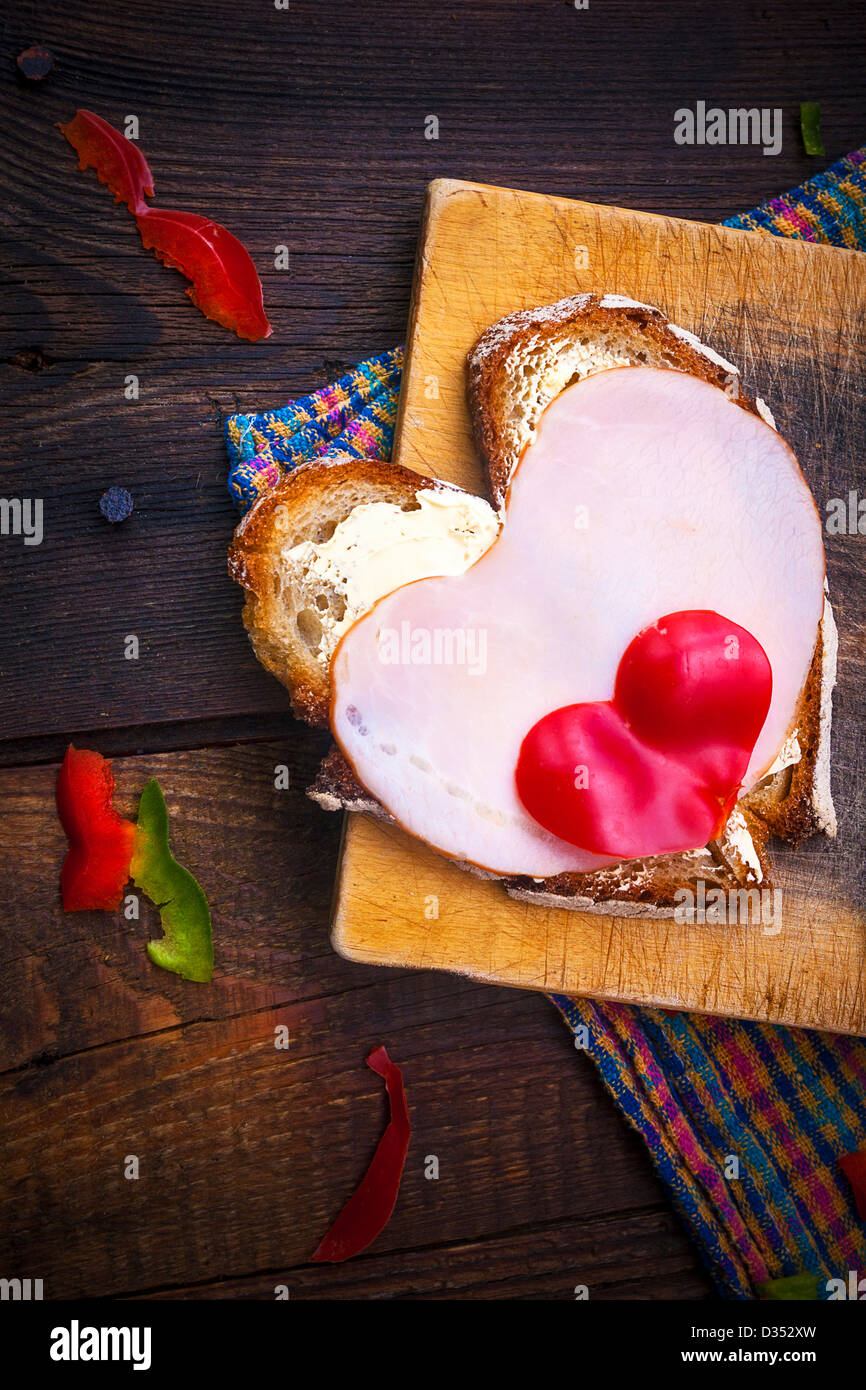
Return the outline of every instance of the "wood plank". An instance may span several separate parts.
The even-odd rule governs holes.
[[[67,845],[53,802],[57,765],[0,772],[4,843],[16,847],[0,864],[0,901],[4,905],[0,952],[0,1067],[7,1068],[165,1029],[201,1017],[223,1017],[362,984],[369,975],[356,976],[336,959],[327,942],[326,925],[340,828],[338,818],[324,815],[304,796],[323,740],[312,738],[305,751],[285,742],[119,759],[114,762],[117,809],[134,817],[139,793],[150,776],[158,776],[169,804],[173,851],[200,879],[212,907],[217,971],[211,985],[193,984],[149,964],[144,942],[160,933],[158,914],[142,896],[139,921],[126,921],[123,911],[63,913],[58,877]],[[275,766],[289,767],[290,789],[274,790]]]
[[[373,1253],[340,1266],[297,1266],[241,1279],[225,1280],[146,1295],[152,1299],[273,1299],[278,1286],[288,1289],[291,1300],[365,1298],[574,1301],[578,1284],[586,1287],[590,1301],[705,1299],[712,1296],[706,1274],[695,1264],[693,1250],[673,1213],[646,1210],[576,1221],[565,1221],[530,1231],[380,1255]]]
[[[173,846],[206,886],[214,912],[217,976],[212,986],[193,986],[148,964],[143,941],[159,929],[149,908],[135,924],[106,913],[62,914],[58,889],[64,842],[53,804],[55,765],[0,773],[5,842],[17,846],[0,869],[5,928],[0,936],[1,1113],[0,1268],[45,1271],[47,1296],[92,1296],[171,1288],[182,1297],[235,1296],[234,1281],[249,1282],[248,1296],[264,1297],[261,1271],[289,1268],[293,1296],[347,1296],[369,1280],[377,1296],[439,1290],[452,1245],[463,1296],[483,1296],[503,1280],[503,1296],[569,1296],[556,1286],[556,1262],[569,1271],[568,1248],[601,1297],[645,1286],[655,1296],[693,1296],[707,1285],[696,1256],[670,1216],[639,1140],[622,1123],[553,1009],[536,996],[477,985],[450,975],[370,969],[348,964],[330,951],[326,924],[340,820],[321,813],[302,793],[315,761],[291,758],[291,789],[274,792],[273,767],[288,756],[283,742],[117,759],[118,807],[130,814],[145,778],[158,775],[171,807]],[[371,1269],[365,1258],[349,1276],[307,1265],[309,1253],[360,1175],[383,1124],[383,1097],[362,1058],[381,1040],[405,1066],[415,1133],[401,1226],[389,1227]],[[123,1159],[131,1152],[142,1158],[138,1183],[121,1178]],[[423,1179],[423,1158],[434,1151],[441,1159],[439,1183]],[[539,1221],[538,1252],[523,1284],[518,1275]],[[274,1029],[289,1027],[289,1052],[274,1049]],[[478,1257],[466,1254],[477,1238],[484,1246]]]
[[[866,333],[861,308],[866,296],[866,263],[859,253],[445,179],[431,185],[418,259],[406,374],[394,453],[398,462],[483,492],[465,398],[465,355],[482,330],[509,311],[543,304],[582,290],[613,291],[659,307],[743,369],[745,389],[766,398],[796,451],[824,516],[826,499],[864,486]],[[866,592],[860,536],[855,533],[828,545],[828,577],[841,633],[840,680],[834,715],[834,788],[840,816],[840,837],[777,850],[774,880],[782,895],[781,924],[690,926],[663,920],[614,918],[511,902],[496,883],[477,881],[393,827],[354,816],[348,822],[333,933],[336,948],[354,960],[447,969],[502,983],[857,1033],[866,1033],[866,896],[862,836],[866,791],[857,770],[866,752],[866,716],[861,697],[866,671],[862,616]],[[423,908],[432,897],[439,903],[439,919],[428,921]]]
[[[866,1033],[866,968],[863,919],[842,893],[828,891],[827,852],[778,855],[784,896],[781,930],[749,924],[700,925],[582,913],[533,906],[510,899],[497,883],[476,879],[394,827],[357,816],[345,841],[332,939],[341,954],[360,963],[458,971],[475,979],[533,989],[814,1027],[835,1032]],[[434,901],[439,918],[430,921],[425,909]]]
[[[288,745],[291,757],[314,759],[327,740],[292,720],[287,721],[285,712],[268,714],[249,712],[210,719],[175,721],[167,720],[152,724],[104,727],[99,729],[66,730],[25,738],[11,738],[0,742],[0,766],[19,769],[41,763],[59,763],[71,741],[76,747],[91,747],[97,744],[103,755],[112,758],[144,752],[155,753],[284,740]]]
[[[702,1280],[684,1242],[659,1215],[660,1191],[639,1141],[602,1096],[590,1061],[577,1055],[555,1011],[531,994],[491,990],[440,977],[438,1000],[424,1002],[409,980],[388,981],[378,972],[375,983],[339,996],[304,999],[236,1018],[196,1023],[137,1040],[121,1041],[0,1078],[4,1181],[0,1201],[0,1266],[45,1278],[45,1297],[100,1296],[172,1288],[196,1295],[198,1286],[288,1269],[293,1290],[337,1296],[359,1290],[368,1256],[350,1271],[301,1269],[362,1174],[381,1132],[385,1107],[381,1085],[362,1061],[371,1046],[383,1041],[404,1070],[414,1134],[395,1215],[374,1247],[372,1289],[438,1291],[445,1247],[497,1239],[484,1253],[454,1256],[460,1284],[493,1294],[501,1267],[506,1296],[516,1294],[515,1255],[527,1254],[535,1292],[556,1290],[568,1297],[576,1282],[627,1284],[651,1297],[657,1275],[693,1295]],[[650,1216],[632,1252],[626,1250],[635,1211]],[[274,1029],[281,1024],[290,1029],[290,1049],[276,1050]],[[128,1154],[139,1157],[139,1179],[122,1176]],[[425,1158],[439,1158],[439,1181],[424,1178]],[[265,1296],[267,1274],[253,1280],[254,1296]],[[584,1232],[583,1224],[603,1216],[610,1220]],[[652,1231],[666,1232],[658,1252]]]

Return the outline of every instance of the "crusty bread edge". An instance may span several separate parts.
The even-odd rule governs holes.
[[[297,504],[298,498],[318,489],[338,497],[341,486],[349,479],[386,490],[392,497],[400,491],[407,500],[423,489],[459,494],[466,491],[456,485],[421,475],[407,468],[372,457],[359,458],[343,451],[334,451],[295,467],[272,489],[260,497],[239,523],[228,553],[228,574],[247,591],[242,618],[258,661],[288,689],[294,715],[316,728],[328,728],[330,711],[330,678],[326,668],[315,683],[291,664],[287,650],[271,636],[267,620],[271,563],[269,551],[280,541],[279,510],[289,511]]]
[[[670,368],[698,378],[729,393],[729,398],[749,413],[760,416],[775,429],[773,418],[763,401],[751,397],[740,388],[740,370],[702,342],[693,333],[672,323],[660,309],[614,294],[600,296],[588,291],[539,308],[516,311],[497,321],[482,334],[467,354],[467,393],[475,443],[483,465],[489,493],[498,509],[503,506],[509,480],[519,460],[508,451],[496,405],[521,355],[572,330],[596,331],[609,330],[619,322],[626,330],[640,332]],[[546,391],[537,398],[535,410],[538,417],[564,386],[555,391]]]
[[[833,708],[833,693],[837,679],[839,638],[838,629],[829,596],[829,591],[825,585],[825,602],[821,628],[822,652],[822,667],[819,728],[814,770],[812,780],[812,802],[818,829],[829,838],[835,838],[837,831],[837,818],[832,795],[831,778],[831,751]]]

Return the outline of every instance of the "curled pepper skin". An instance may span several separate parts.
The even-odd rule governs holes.
[[[154,180],[146,160],[136,144],[129,140],[99,116],[87,110],[78,110],[71,121],[58,127],[79,155],[79,169],[94,168],[100,182],[107,184],[117,201],[122,201],[131,213],[135,214],[146,209],[145,196],[152,196],[154,192]]]
[[[69,123],[58,127],[79,155],[79,168],[95,167],[98,176],[135,217],[145,249],[152,250],[163,263],[180,271],[192,283],[187,294],[204,315],[245,339],[256,342],[273,332],[264,311],[262,286],[251,257],[239,240],[222,225],[198,214],[148,207],[144,199],[153,195],[155,182],[145,159],[138,147],[96,114],[80,109]]]
[[[69,841],[69,848],[61,872],[62,901],[65,911],[118,909],[129,876],[135,831],[133,823],[119,816],[113,807],[114,779],[110,762],[96,751],[77,749],[70,744],[59,771],[56,788],[56,802],[61,823]]]
[[[826,156],[820,128],[821,112],[820,104],[815,102],[800,103],[801,125],[801,131],[805,153],[811,156]]]
[[[142,792],[132,854],[131,870],[134,883],[158,908],[165,936],[147,943],[148,956],[155,965],[193,981],[209,982],[214,974],[211,917],[206,897],[193,875],[173,858],[169,846],[169,820],[165,799],[157,779],[151,779]]]
[[[254,341],[270,335],[272,330],[264,312],[262,286],[251,257],[239,240],[224,227],[208,218],[194,213],[147,208],[137,214],[136,220],[145,248],[151,249],[163,263],[178,270],[192,283],[187,293],[197,307],[209,318],[234,331],[239,337]]]
[[[315,1262],[341,1262],[361,1252],[378,1236],[390,1218],[396,1202],[411,1133],[406,1097],[400,1068],[391,1061],[384,1046],[380,1046],[367,1055],[367,1065],[385,1080],[390,1106],[390,1120],[361,1183],[340,1213],[311,1258]]]

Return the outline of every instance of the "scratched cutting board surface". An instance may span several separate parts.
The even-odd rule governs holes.
[[[406,368],[394,457],[405,466],[484,492],[465,402],[465,354],[481,332],[502,315],[587,290],[618,293],[652,304],[741,367],[746,390],[768,400],[780,430],[796,450],[823,517],[831,500],[866,494],[866,329],[866,259],[859,253],[585,203],[441,179],[429,188],[417,259]],[[772,924],[694,925],[548,909],[512,901],[498,884],[471,876],[395,827],[357,815],[347,817],[332,929],[332,943],[343,956],[368,963],[443,969],[502,984],[866,1034],[866,872],[864,868],[866,737],[862,698],[866,684],[866,535],[826,535],[829,583],[840,628],[840,672],[834,705],[833,789],[840,825],[835,842],[819,836],[795,848],[774,842],[775,884],[783,891],[781,920]]]

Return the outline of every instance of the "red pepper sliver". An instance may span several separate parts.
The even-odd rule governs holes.
[[[856,1206],[859,1216],[866,1221],[866,1148],[842,1156],[839,1160],[839,1164],[852,1187]]]
[[[69,841],[69,848],[60,874],[64,910],[116,909],[120,904],[124,886],[129,879],[135,824],[120,817],[113,807],[114,779],[110,763],[97,752],[77,749],[70,744],[59,772],[56,787],[56,802],[61,823]]]
[[[400,1068],[391,1061],[384,1046],[380,1046],[370,1053],[366,1060],[368,1066],[384,1078],[390,1105],[390,1119],[367,1171],[358,1188],[346,1204],[312,1256],[313,1262],[338,1262],[348,1259],[364,1250],[385,1227],[394,1209],[410,1139],[410,1127],[407,1103]]]
[[[58,127],[79,155],[79,168],[94,167],[101,182],[106,183],[135,217],[145,249],[152,249],[160,260],[178,270],[192,282],[187,294],[206,316],[253,342],[269,336],[272,330],[264,311],[262,286],[251,257],[240,241],[222,225],[196,213],[149,208],[144,199],[154,193],[153,177],[140,149],[100,117],[80,109],[69,123]]]
[[[148,208],[137,214],[136,220],[145,248],[152,249],[161,261],[181,271],[192,283],[187,292],[195,305],[208,317],[237,333],[239,337],[254,341],[270,335],[272,330],[264,311],[262,285],[249,253],[239,240],[224,227],[208,218],[194,213]]]
[[[79,155],[79,168],[94,167],[100,182],[107,184],[115,196],[115,200],[124,202],[131,213],[135,214],[145,209],[144,196],[153,196],[154,180],[146,160],[136,144],[129,140],[99,116],[86,110],[78,110],[70,122],[58,127]]]

